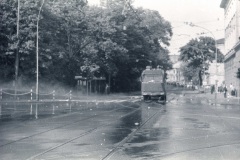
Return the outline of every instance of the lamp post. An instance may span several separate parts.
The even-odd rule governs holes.
[[[209,30],[208,29],[201,26],[196,25],[190,22],[191,23],[186,23],[188,22],[184,23],[192,27],[197,27],[203,29],[207,31],[213,36],[215,43],[215,49],[216,47],[215,56],[216,65],[215,68],[216,66],[215,75],[215,104],[216,106],[217,98],[217,75],[218,71],[217,66],[217,42],[215,37],[213,33]]]
[[[17,6],[18,4],[17,9],[17,47],[15,61],[15,77],[14,92],[14,98],[16,99],[17,96],[15,95],[17,94],[18,80],[19,64],[19,28],[20,12],[20,0],[18,0],[17,3],[18,3]]]
[[[45,0],[43,0],[38,13],[37,22],[37,29],[36,33],[37,31],[36,44],[36,99],[38,102],[39,98],[39,49],[38,45],[39,35],[39,26],[40,14]]]

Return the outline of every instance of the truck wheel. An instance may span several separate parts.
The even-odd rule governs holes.
[[[159,98],[159,102],[163,104],[166,104],[166,95],[161,96]]]
[[[144,101],[150,100],[150,96],[146,95],[144,95],[143,98]]]
[[[165,94],[164,97],[164,102],[162,103],[166,104],[167,100],[167,98]]]

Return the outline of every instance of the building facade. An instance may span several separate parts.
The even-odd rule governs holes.
[[[179,61],[179,55],[170,55],[170,59],[173,64],[173,69],[172,69],[168,71],[167,72],[167,82],[172,83],[184,84],[184,78],[181,71],[181,61]]]
[[[206,77],[205,84],[208,85],[215,85],[217,79],[217,85],[219,86],[224,85],[225,81],[225,74],[224,63],[217,63],[217,66],[214,59],[213,63],[210,63],[209,66],[207,73],[208,73]],[[217,47],[221,52],[221,53],[225,54],[225,41],[223,37],[222,39],[220,39],[216,40]],[[216,73],[217,71],[217,75]]]
[[[216,63],[210,63],[207,73],[208,73],[206,77],[205,83],[203,82],[204,85],[215,85],[216,81],[217,78],[217,85],[220,86],[224,84],[225,83],[225,79],[224,64],[222,63],[217,63],[217,65],[216,67]],[[216,74],[216,69],[217,71],[217,77]],[[217,69],[215,68],[217,67]]]
[[[236,76],[237,71],[240,66],[240,48],[239,37],[240,27],[239,21],[240,15],[240,1],[238,0],[222,0],[220,6],[220,7],[224,9],[224,19],[225,23],[224,27],[225,31],[225,55],[224,62],[225,78],[225,82],[228,87],[229,87],[231,83],[239,92],[240,85],[240,81]]]

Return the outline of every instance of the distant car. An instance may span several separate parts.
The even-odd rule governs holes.
[[[204,93],[205,91],[205,90],[204,86],[200,87],[199,88],[199,93]]]
[[[187,84],[186,87],[189,88],[193,88],[193,85],[189,84]]]
[[[205,89],[209,89],[212,88],[208,85],[204,86]]]

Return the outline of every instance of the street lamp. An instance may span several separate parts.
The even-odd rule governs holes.
[[[39,98],[39,50],[38,46],[39,32],[39,24],[40,14],[45,0],[43,0],[41,5],[39,11],[37,19],[37,29],[36,33],[37,31],[36,46],[36,99],[38,102]]]
[[[192,27],[197,27],[205,30],[209,32],[213,37],[214,38],[216,51],[215,52],[216,69],[215,73],[216,71],[215,75],[216,73],[215,82],[215,104],[216,106],[217,96],[217,71],[218,73],[217,64],[217,42],[215,37],[213,33],[209,30],[201,26],[196,25],[191,22],[190,23],[186,22],[184,23]]]

